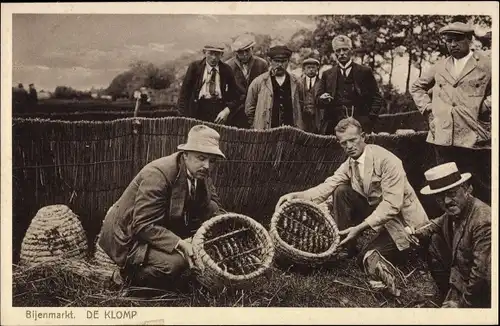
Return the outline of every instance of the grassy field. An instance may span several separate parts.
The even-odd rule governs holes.
[[[33,268],[14,266],[13,275],[13,306],[24,306],[119,307],[215,307],[320,307],[437,307],[436,289],[424,263],[416,256],[412,256],[407,264],[401,268],[405,276],[406,285],[401,287],[402,293],[400,297],[392,297],[386,293],[371,290],[366,277],[355,264],[354,259],[328,263],[316,268],[306,268],[283,264],[274,266],[264,280],[248,290],[236,290],[226,289],[219,293],[211,293],[200,285],[195,279],[185,275],[166,289],[129,288],[128,290],[110,290],[106,285],[106,280],[96,277],[90,273],[75,273],[70,271],[62,264]]]

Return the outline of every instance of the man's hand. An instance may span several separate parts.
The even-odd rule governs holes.
[[[353,227],[350,227],[341,231],[339,231],[339,235],[342,236],[346,235],[346,236],[339,244],[340,247],[349,241],[354,239],[358,237],[368,226],[367,222],[363,222]]]
[[[275,208],[275,211],[277,211],[279,207],[285,203],[287,201],[289,201],[295,199],[305,199],[303,193],[301,192],[293,192],[295,193],[291,193],[284,195],[279,199],[277,204]]]
[[[228,117],[230,113],[230,109],[226,107],[225,109],[224,109],[220,112],[219,113],[214,121],[216,123],[220,124],[224,124],[227,120]]]
[[[458,302],[456,301],[451,300],[443,302],[442,307],[443,308],[459,308],[460,306]]]
[[[417,246],[420,246],[420,240],[418,236],[415,232],[415,229],[411,226],[406,226],[404,230],[406,231],[405,235],[407,240],[408,241],[413,244]]]
[[[189,267],[189,269],[193,269],[195,266],[193,260],[194,253],[193,250],[191,243],[185,240],[181,239],[177,244],[177,248],[183,253],[184,257],[188,263]]]
[[[334,98],[328,93],[324,93],[318,97],[322,100],[330,100]]]

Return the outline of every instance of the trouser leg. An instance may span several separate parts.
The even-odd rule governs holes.
[[[440,233],[436,233],[432,235],[428,244],[427,263],[431,274],[437,286],[441,302],[444,300],[450,288],[449,284],[451,263],[452,254],[442,234]]]
[[[214,122],[217,116],[224,108],[224,104],[219,100],[205,99],[200,99],[198,103],[198,109],[197,114],[195,118],[203,121],[215,123]]]
[[[406,263],[407,254],[407,250],[401,251],[399,250],[388,232],[384,229],[383,229],[376,235],[362,248],[357,257],[357,262],[359,266],[363,269],[363,261],[366,254],[371,251],[374,250],[378,251],[383,257],[392,263],[396,265],[400,265]]]

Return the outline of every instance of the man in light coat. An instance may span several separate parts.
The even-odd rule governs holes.
[[[285,201],[293,199],[309,200],[321,204],[331,196],[333,201],[332,212],[342,236],[346,236],[339,244],[346,247],[348,257],[357,254],[355,239],[369,228],[378,231],[376,236],[366,245],[357,256],[358,263],[370,275],[374,278],[380,278],[376,271],[378,262],[387,268],[394,271],[393,263],[405,262],[406,250],[410,248],[411,240],[405,229],[406,226],[416,226],[428,221],[428,217],[407,178],[401,160],[389,151],[379,146],[365,143],[365,135],[359,122],[353,118],[347,118],[340,121],[335,128],[336,135],[340,144],[349,157],[324,183],[304,191],[287,194],[280,198],[277,208]],[[385,284],[396,294],[395,284]]]
[[[437,166],[424,173],[429,184],[421,190],[421,194],[434,196],[437,202],[445,212],[442,216],[432,220],[430,224],[422,226],[416,230],[410,230],[421,244],[428,248],[428,266],[441,294],[442,307],[447,308],[467,307],[478,308],[491,308],[491,208],[480,200],[472,196],[469,181],[471,173],[460,173],[455,163],[451,162]]]
[[[253,54],[253,48],[255,44],[255,38],[249,34],[243,34],[236,38],[231,47],[234,54],[235,55],[226,62],[233,70],[237,84],[246,92],[242,95],[241,108],[235,111],[234,117],[230,116],[228,119],[232,121],[232,125],[241,128],[249,128],[248,120],[245,114],[245,100],[249,85],[258,76],[268,71],[268,65],[267,61]]]
[[[222,208],[209,174],[217,158],[225,158],[219,147],[219,134],[214,130],[202,124],[191,128],[186,143],[178,146],[179,152],[155,160],[147,164],[137,175],[110,209],[105,217],[99,238],[98,244],[104,251],[120,268],[119,272],[114,273],[113,280],[116,285],[129,284],[141,286],[159,287],[174,283],[173,279],[188,267],[193,267],[193,251],[190,243],[187,239],[191,237],[205,220],[213,216],[225,212]]]
[[[429,121],[429,130],[427,141],[434,145],[437,163],[456,162],[460,170],[472,173],[474,189],[477,196],[488,204],[491,200],[491,98],[491,58],[480,51],[471,51],[471,46],[473,31],[472,27],[460,22],[456,22],[442,28],[440,32],[444,37],[450,56],[442,59],[435,64],[427,71],[412,85],[410,91],[419,110]],[[427,92],[432,88],[432,99]]]
[[[303,86],[300,79],[291,74],[286,71],[292,52],[285,46],[275,46],[270,49],[268,54],[271,67],[270,71],[263,74],[254,79],[250,85],[246,99],[245,110],[250,126],[256,129],[268,129],[286,125],[292,126],[304,130],[305,128],[302,111],[303,105]]]

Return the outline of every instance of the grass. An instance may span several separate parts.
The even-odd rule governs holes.
[[[81,307],[207,307],[211,306],[224,307],[400,307],[437,307],[437,296],[436,289],[424,263],[417,257],[411,257],[409,262],[400,268],[406,276],[406,286],[401,287],[402,293],[398,298],[370,289],[366,275],[355,264],[354,259],[334,262],[314,268],[306,268],[290,265],[273,266],[266,280],[247,290],[237,290],[225,289],[218,293],[211,293],[200,285],[194,278],[184,275],[168,289],[157,289],[135,288],[112,290],[107,287],[105,274],[91,265],[80,263],[77,267],[72,263],[45,265],[35,267],[13,266],[13,306],[31,306],[58,307],[62,306]]]

